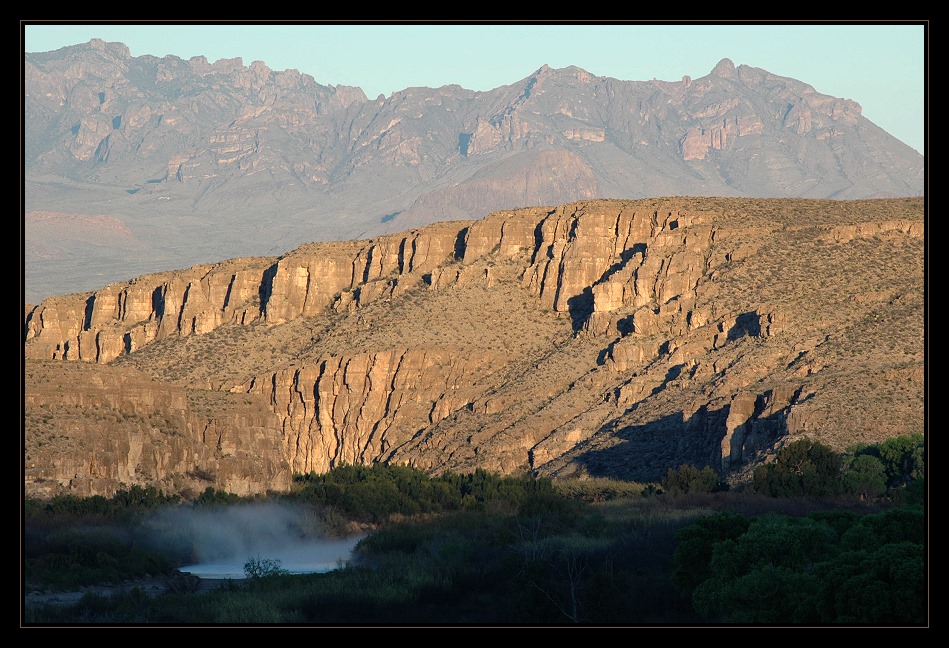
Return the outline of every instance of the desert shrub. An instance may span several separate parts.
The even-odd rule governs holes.
[[[258,555],[247,560],[243,567],[246,578],[257,579],[289,573],[282,567],[282,562],[278,559],[264,558]]]
[[[671,495],[677,495],[694,492],[701,493],[707,493],[727,490],[728,486],[721,479],[714,469],[708,466],[700,469],[692,465],[682,464],[677,469],[669,468],[666,476],[661,483],[662,488]]]
[[[201,507],[224,506],[237,503],[241,501],[240,497],[234,494],[208,486],[193,502],[193,507]]]
[[[434,477],[409,466],[374,464],[370,466],[360,465],[340,465],[323,474],[312,473],[295,477],[293,490],[285,498],[334,507],[347,516],[375,523],[382,522],[396,515],[412,515],[470,510],[484,511],[490,503],[496,510],[500,504],[513,511],[528,497],[538,493],[554,493],[550,479],[536,479],[527,475],[503,477],[481,469],[465,474],[448,472]]]

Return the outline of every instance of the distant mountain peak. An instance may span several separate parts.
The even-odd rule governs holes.
[[[735,66],[731,59],[727,58],[723,58],[713,69],[710,74],[716,76],[723,78],[737,78],[738,74]]]
[[[101,39],[95,38],[89,41],[89,45],[92,49],[103,52],[108,52],[118,58],[125,59],[130,59],[131,57],[130,51],[127,45],[119,42],[107,42]]]

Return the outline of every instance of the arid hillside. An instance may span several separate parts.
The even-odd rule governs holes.
[[[91,292],[50,298],[27,310],[25,321],[25,482],[27,494],[108,494],[129,484],[154,484],[177,493],[198,492],[210,485],[243,494],[287,488],[294,473],[322,472],[342,463],[404,462],[434,473],[476,469],[557,476],[606,476],[652,482],[683,463],[712,467],[734,484],[746,481],[750,470],[794,438],[809,437],[838,449],[925,430],[925,217],[922,197],[844,201],[813,199],[667,198],[587,201],[490,213],[481,220],[445,222],[371,239],[306,244],[280,257],[243,258],[140,277]]]

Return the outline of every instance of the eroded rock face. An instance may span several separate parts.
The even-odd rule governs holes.
[[[49,440],[49,451],[33,445],[30,482],[91,493],[130,480],[184,483],[182,476],[213,472],[213,483],[242,494],[288,485],[290,473],[323,472],[343,463],[404,462],[432,472],[475,470],[656,480],[683,463],[712,467],[729,480],[746,479],[753,465],[768,460],[787,439],[807,435],[837,448],[923,430],[923,202],[919,199],[849,202],[682,199],[641,201],[590,201],[493,213],[478,221],[446,222],[374,240],[307,244],[277,259],[240,259],[138,278],[91,293],[52,298],[27,311],[24,357],[43,366],[76,365],[88,372],[60,395],[35,381],[28,383],[28,439],[43,436],[42,409],[74,407],[81,415],[67,438],[90,438],[80,453],[78,442]],[[230,400],[200,414],[182,398],[185,390]],[[91,412],[109,412],[117,431],[103,437],[90,421]],[[157,376],[150,383],[113,373],[127,364]],[[165,427],[122,418],[125,414],[170,420]],[[264,410],[237,405],[246,397]]]
[[[136,371],[110,367],[93,367],[80,363],[30,362],[26,375],[25,493],[30,497],[44,497],[66,492],[82,496],[111,494],[133,485],[155,485],[168,492],[200,492],[208,487],[244,495],[289,488],[291,473],[280,442],[279,420],[263,402],[246,396],[195,393],[150,379]]]
[[[252,380],[245,391],[267,397],[283,421],[285,452],[295,473],[322,473],[340,464],[369,464],[387,459],[394,450],[412,438],[416,432],[442,420],[452,412],[467,406],[479,394],[472,384],[503,364],[502,360],[490,354],[460,357],[446,350],[406,349],[323,359],[314,365],[288,369]]]
[[[596,334],[607,320],[602,317],[588,319],[589,314],[609,313],[627,305],[662,304],[694,290],[697,278],[707,271],[705,259],[713,228],[689,222],[702,216],[628,210],[603,210],[600,203],[581,203],[552,210],[534,209],[495,213],[475,223],[442,223],[404,235],[360,242],[320,243],[304,246],[266,266],[267,259],[240,260],[141,277],[125,285],[115,284],[95,293],[49,299],[31,312],[26,321],[27,356],[31,358],[77,360],[107,363],[156,339],[209,332],[224,324],[262,322],[278,324],[295,318],[322,314],[343,294],[359,289],[363,300],[383,281],[398,282],[400,277],[429,277],[456,260],[468,265],[496,251],[503,259],[525,252],[533,259],[523,272],[522,285],[539,297],[542,307],[571,314],[576,322]]]

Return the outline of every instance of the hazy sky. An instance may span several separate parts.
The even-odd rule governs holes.
[[[55,23],[47,21],[21,21],[24,52],[46,52],[96,39],[127,44],[132,55],[176,56],[185,59],[202,54],[211,62],[224,58],[241,58],[245,66],[260,60],[276,72],[292,68],[312,76],[319,84],[359,86],[370,99],[410,87],[438,87],[454,83],[478,92],[516,83],[546,64],[556,69],[575,65],[595,75],[637,81],[657,79],[675,82],[686,75],[696,78],[707,75],[722,58],[808,83],[819,93],[855,100],[863,107],[863,116],[921,153],[925,153],[928,21],[775,24],[771,23],[695,23],[659,24],[607,22],[601,23],[464,24],[326,23],[138,23]]]

